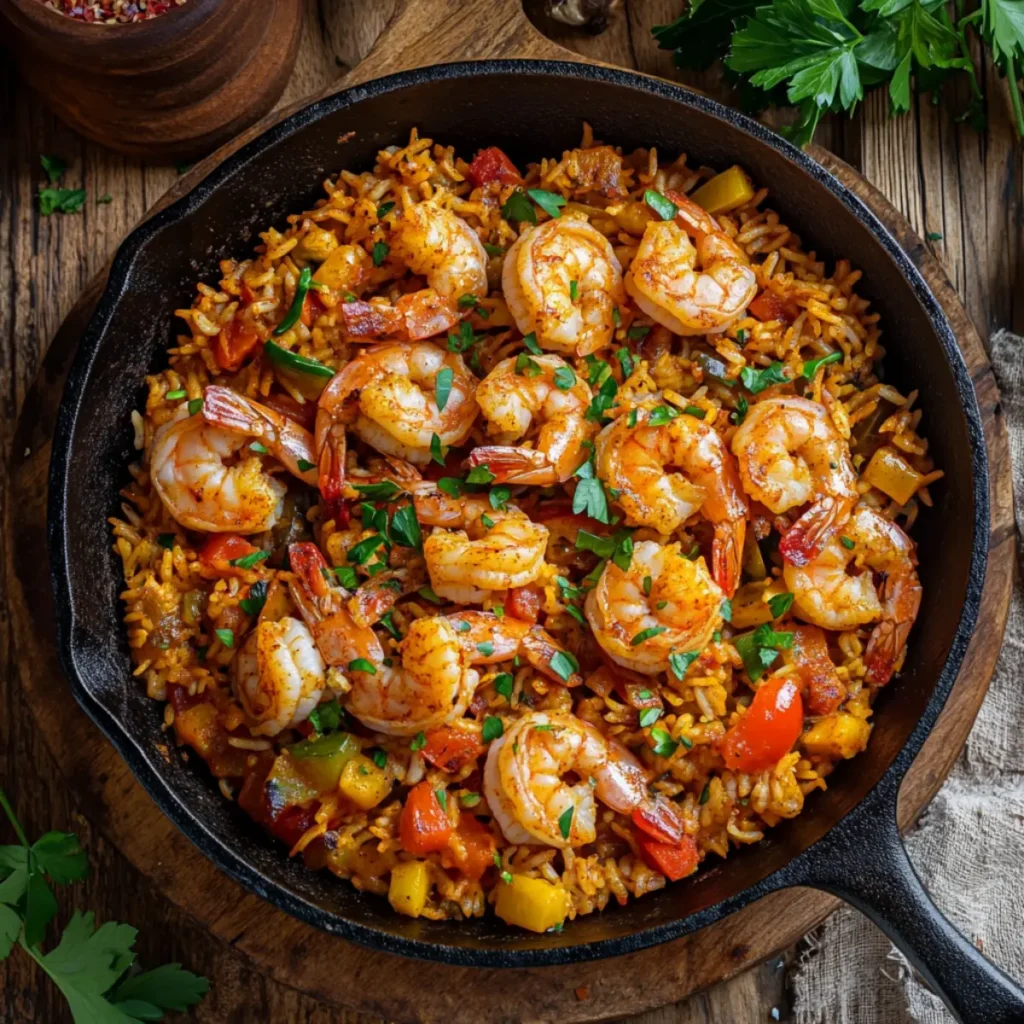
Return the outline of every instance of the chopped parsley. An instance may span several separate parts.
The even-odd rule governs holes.
[[[435,388],[435,400],[438,411],[443,411],[447,404],[453,384],[454,371],[451,367],[445,366],[440,369],[436,375]]]
[[[569,287],[570,298],[574,303],[577,299],[578,295],[578,282],[575,280],[570,280]]]
[[[353,488],[370,501],[384,501],[403,493],[403,489],[391,480],[386,480],[371,484],[355,484]]]
[[[819,367],[841,361],[843,357],[843,352],[837,351],[817,359],[806,361],[803,364],[801,376],[807,379],[812,379],[815,375]]]
[[[472,467],[467,475],[465,483],[470,484],[476,484],[485,485],[490,483],[497,478],[491,473],[487,464]]]
[[[577,380],[576,375],[572,368],[568,366],[563,366],[556,369],[554,375],[554,381],[555,385],[559,390],[566,391],[570,389],[576,384]]]
[[[651,410],[650,414],[647,421],[647,425],[653,427],[665,425],[675,419],[679,414],[678,410],[670,406],[660,405]]]
[[[839,539],[844,548],[848,550],[853,550],[855,546],[854,540],[847,536],[841,535]]]
[[[511,492],[509,488],[504,486],[499,486],[491,489],[489,496],[489,501],[493,509],[497,511],[504,511],[511,496]]]
[[[203,407],[203,398],[197,398],[189,401],[187,406],[189,415],[195,415],[201,411]]]
[[[378,241],[374,243],[372,250],[372,260],[374,267],[380,267],[384,262],[390,251],[389,245],[383,241]]]
[[[724,599],[720,607],[720,614],[725,622],[731,622],[733,610],[732,607],[732,603],[730,599]]]
[[[460,325],[458,335],[452,332],[448,333],[447,346],[448,350],[455,353],[463,353],[472,347],[478,339],[469,321],[463,321]],[[470,298],[476,301],[476,297],[471,295],[462,297],[463,299]]]
[[[380,204],[377,208],[376,215],[378,220],[383,219],[395,206],[397,204],[393,201],[387,201]]]
[[[348,562],[357,565],[363,565],[373,555],[375,551],[385,543],[385,538],[379,534],[375,534],[366,538],[355,545],[349,550],[347,557]]]
[[[519,189],[515,189],[501,208],[501,214],[504,219],[509,221],[537,223],[536,211],[525,193]]]
[[[624,379],[628,378],[632,375],[634,368],[634,359],[631,353],[625,346],[615,351],[614,355],[620,365]]]
[[[774,361],[767,368],[761,369],[745,366],[740,372],[740,379],[744,387],[754,395],[773,385],[787,383],[789,378],[785,374],[781,362]]]
[[[692,651],[683,653],[670,653],[669,659],[670,668],[679,680],[684,679],[689,668],[699,656],[700,651]]]
[[[779,594],[775,595],[769,599],[768,603],[773,619],[777,619],[786,613],[792,606],[794,599],[793,593],[789,592]]]
[[[254,568],[259,562],[269,558],[270,551],[255,551],[235,559],[229,560],[228,564],[234,567],[241,568],[246,570]]]
[[[505,698],[510,704],[514,687],[514,677],[509,673],[501,673],[494,678],[494,687],[497,693]]]
[[[223,646],[230,649],[235,647],[235,637],[234,633],[231,629],[221,628],[215,629],[215,634]]]
[[[439,435],[433,433],[431,437],[430,448],[431,460],[444,467],[445,461],[446,451],[443,446]]]
[[[247,615],[254,616],[259,614],[266,602],[269,587],[267,580],[259,580],[250,586],[247,596],[239,601],[239,605]]]
[[[737,397],[736,408],[730,415],[730,420],[736,425],[740,425],[744,422],[746,415],[749,410],[749,404],[744,396],[741,395]]]
[[[662,709],[657,707],[645,708],[638,715],[639,724],[642,728],[646,728],[654,724],[662,715]]]
[[[556,651],[549,663],[550,668],[566,683],[579,668],[579,665],[575,658],[567,652],[561,651]]]
[[[482,730],[482,739],[484,743],[488,743],[502,736],[504,731],[502,719],[494,716],[489,716],[484,719]]]
[[[570,805],[559,817],[558,822],[560,832],[563,839],[568,839],[570,834],[575,807]]]
[[[424,732],[420,731],[413,739],[410,743],[409,747],[411,751],[416,752],[420,751],[425,747],[427,740]]]
[[[649,325],[632,325],[627,331],[627,337],[631,340],[639,340],[645,337],[650,332],[651,328]]]
[[[663,633],[667,632],[668,627],[660,626],[653,626],[642,630],[633,637],[630,642],[633,647],[638,646],[650,639]]]
[[[370,661],[364,658],[358,658],[348,662],[348,670],[351,672],[362,672],[374,675],[376,674],[376,668]]]
[[[494,643],[490,641],[484,641],[476,645],[478,652],[486,658],[491,657],[494,653]]]
[[[562,207],[566,205],[565,197],[549,191],[538,189],[529,189],[526,194],[543,210],[553,218],[558,218]]]
[[[514,369],[516,374],[530,378],[540,375],[543,371],[540,365],[526,352],[520,352],[516,358]]]
[[[38,196],[40,213],[44,216],[48,216],[56,212],[67,213],[75,213],[80,212],[87,196],[86,189],[44,188],[39,191]]]
[[[671,757],[677,749],[679,744],[673,740],[669,732],[661,728],[651,728],[650,736],[654,743],[652,750],[654,754],[660,757],[665,758]]]
[[[344,718],[344,712],[336,698],[317,706],[310,714],[308,720],[318,734],[323,735],[337,731],[340,727]]]
[[[391,525],[391,535],[398,544],[402,546],[417,549],[422,548],[422,535],[415,511],[411,504],[406,504],[396,510],[392,516]]]
[[[749,678],[756,683],[777,658],[780,650],[792,648],[794,636],[792,632],[777,632],[768,624],[764,624],[752,632],[733,637],[732,642],[742,659]]]

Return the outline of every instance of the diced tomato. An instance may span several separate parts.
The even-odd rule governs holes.
[[[541,604],[542,593],[541,589],[535,586],[526,586],[509,590],[504,605],[505,613],[514,618],[534,624],[538,621]]]
[[[399,834],[402,847],[409,853],[420,856],[446,849],[452,829],[447,813],[441,806],[434,791],[427,782],[423,781],[416,785],[408,794],[400,816]]]
[[[255,553],[258,549],[236,534],[217,534],[211,536],[199,553],[199,561],[205,568],[223,576],[237,575],[245,571],[229,564],[232,561]]]
[[[219,366],[229,372],[236,372],[244,361],[259,344],[260,338],[255,328],[249,323],[244,322],[236,317],[229,325],[221,330],[217,337],[215,348],[215,357]]]
[[[294,846],[305,832],[315,824],[315,814],[320,804],[316,803],[308,807],[294,806],[288,807],[273,819],[267,826],[270,833],[290,847]]]
[[[683,837],[683,823],[673,804],[667,798],[654,798],[632,812],[632,820],[634,825],[648,836],[662,843],[679,843]]]
[[[495,838],[491,831],[472,814],[463,812],[460,817],[459,824],[450,846],[451,855],[456,865],[469,880],[478,881],[493,863],[493,855],[496,848]]]
[[[315,290],[309,290],[304,298],[302,309],[300,315],[300,321],[308,328],[327,310]]]
[[[469,168],[469,176],[474,185],[481,186],[493,180],[505,184],[522,184],[523,180],[521,175],[516,167],[510,159],[500,148],[494,146],[478,151]]]
[[[699,860],[696,844],[692,837],[684,835],[678,843],[660,842],[637,830],[636,839],[644,860],[649,866],[665,875],[670,881],[676,881],[696,871]]]
[[[282,393],[277,393],[260,398],[260,403],[287,417],[310,431],[314,429],[317,406],[316,401],[308,401],[300,403],[290,395]]]
[[[763,291],[749,304],[748,311],[750,315],[763,322],[778,320],[790,326],[799,316],[799,308],[793,302],[783,300],[774,293],[769,291]]]
[[[484,749],[475,735],[446,726],[429,733],[421,754],[429,763],[442,770],[451,773],[459,771],[464,765],[480,756]]]
[[[796,682],[786,676],[775,676],[767,679],[758,690],[747,712],[726,734],[721,743],[721,752],[728,768],[748,773],[755,773],[774,766],[793,746],[800,734],[803,724],[803,704]]]

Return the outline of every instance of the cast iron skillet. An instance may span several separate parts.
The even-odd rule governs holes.
[[[331,932],[382,950],[465,965],[514,966],[554,964],[627,953],[701,928],[778,888],[806,884],[837,893],[869,915],[904,949],[961,1018],[988,1022],[1024,1019],[1024,995],[956,932],[931,904],[905,855],[895,823],[898,786],[949,694],[978,615],[989,529],[987,462],[976,398],[949,325],[908,258],[869,211],[817,164],[758,124],[700,95],[634,74],[560,62],[492,61],[435,66],[359,85],[309,106],[231,156],[184,198],[137,229],[117,253],[104,295],[80,346],[61,406],[51,465],[49,527],[61,657],[77,699],[109,737],[162,810],[225,872],[286,911]],[[643,144],[722,168],[738,162],[772,190],[771,202],[821,256],[849,258],[865,275],[860,289],[884,316],[888,378],[918,390],[936,463],[947,474],[917,526],[924,597],[904,672],[880,694],[870,748],[834,773],[827,793],[813,794],[803,815],[772,830],[765,841],[707,866],[693,878],[619,908],[577,919],[560,934],[531,935],[508,929],[492,916],[464,923],[413,920],[394,914],[384,900],[302,867],[222,797],[203,768],[157,752],[163,713],[132,678],[119,601],[120,567],[112,553],[106,517],[116,512],[131,450],[130,412],[140,403],[140,385],[173,336],[171,311],[190,302],[196,279],[216,281],[218,259],[249,252],[258,229],[310,204],[331,171],[371,167],[378,148],[405,140],[413,125],[465,153],[495,143],[520,162],[575,146],[585,117],[600,138],[631,148]]]

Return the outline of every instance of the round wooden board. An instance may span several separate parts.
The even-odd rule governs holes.
[[[158,810],[113,749],[69,696],[55,652],[45,526],[49,444],[70,359],[104,284],[102,274],[89,285],[57,333],[24,406],[13,448],[10,503],[4,511],[14,655],[24,696],[61,773],[91,821],[130,862],[199,923],[249,957],[258,968],[276,980],[333,1003],[396,1021],[592,1021],[625,1016],[681,999],[793,944],[839,904],[834,897],[804,889],[774,894],[707,929],[665,945],[617,959],[534,970],[476,970],[401,959],[355,946],[301,923],[240,888],[208,862]],[[902,216],[849,166],[822,150],[812,154],[872,208],[916,263],[950,319],[974,382],[983,415],[991,469],[992,526],[989,570],[983,597],[982,619],[987,627],[973,639],[949,702],[903,785],[900,802],[900,824],[910,824],[946,778],[974,721],[996,661],[1010,598],[1014,537],[1008,440],[995,381],[983,346],[940,265]],[[368,58],[342,84],[350,84],[403,68],[462,57],[575,57],[536,34],[514,0],[420,0],[402,10]],[[234,149],[291,111],[274,114],[186,174],[154,210],[178,198]]]

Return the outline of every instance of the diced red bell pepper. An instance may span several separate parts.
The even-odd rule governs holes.
[[[422,752],[424,759],[439,769],[451,773],[459,771],[464,765],[478,758],[484,749],[475,735],[445,726],[428,733]]]
[[[500,148],[492,146],[478,152],[471,163],[468,171],[470,179],[475,185],[480,186],[492,181],[496,181],[505,184],[522,184],[523,180],[521,174],[511,160]]]
[[[400,816],[399,835],[402,847],[411,854],[421,856],[446,849],[452,830],[451,822],[430,785],[425,781],[416,785],[408,794]]]
[[[258,549],[236,534],[217,534],[210,537],[199,553],[199,562],[207,569],[222,576],[238,575],[246,571],[228,564],[232,561],[255,553]]]
[[[662,843],[676,844],[683,839],[683,823],[671,802],[664,798],[655,798],[632,811],[632,820],[634,825],[648,836]]]
[[[542,591],[537,586],[526,586],[509,590],[504,605],[505,613],[509,616],[533,624],[537,623],[541,605]]]
[[[695,840],[689,836],[683,836],[681,840],[675,843],[661,842],[638,830],[635,835],[643,860],[653,869],[661,872],[671,881],[676,881],[693,873],[698,866],[699,858]]]
[[[781,321],[787,325],[791,325],[799,315],[799,308],[793,302],[783,300],[773,292],[763,291],[748,305],[748,311],[750,315],[763,322],[774,321]]]
[[[236,317],[229,325],[221,330],[217,337],[214,353],[218,366],[229,372],[236,372],[245,360],[260,343],[259,335],[252,325],[244,322]]]
[[[294,846],[305,832],[315,824],[315,815],[320,803],[316,803],[309,807],[293,806],[287,808],[271,820],[267,826],[270,833],[290,847]]]
[[[469,880],[478,881],[493,863],[493,857],[496,846],[495,838],[491,831],[473,815],[463,812],[461,816],[455,838],[450,847],[455,864]]]
[[[758,690],[748,710],[723,738],[720,749],[728,768],[748,773],[755,773],[772,767],[793,747],[803,728],[803,705],[797,682],[785,675],[769,677]]]

